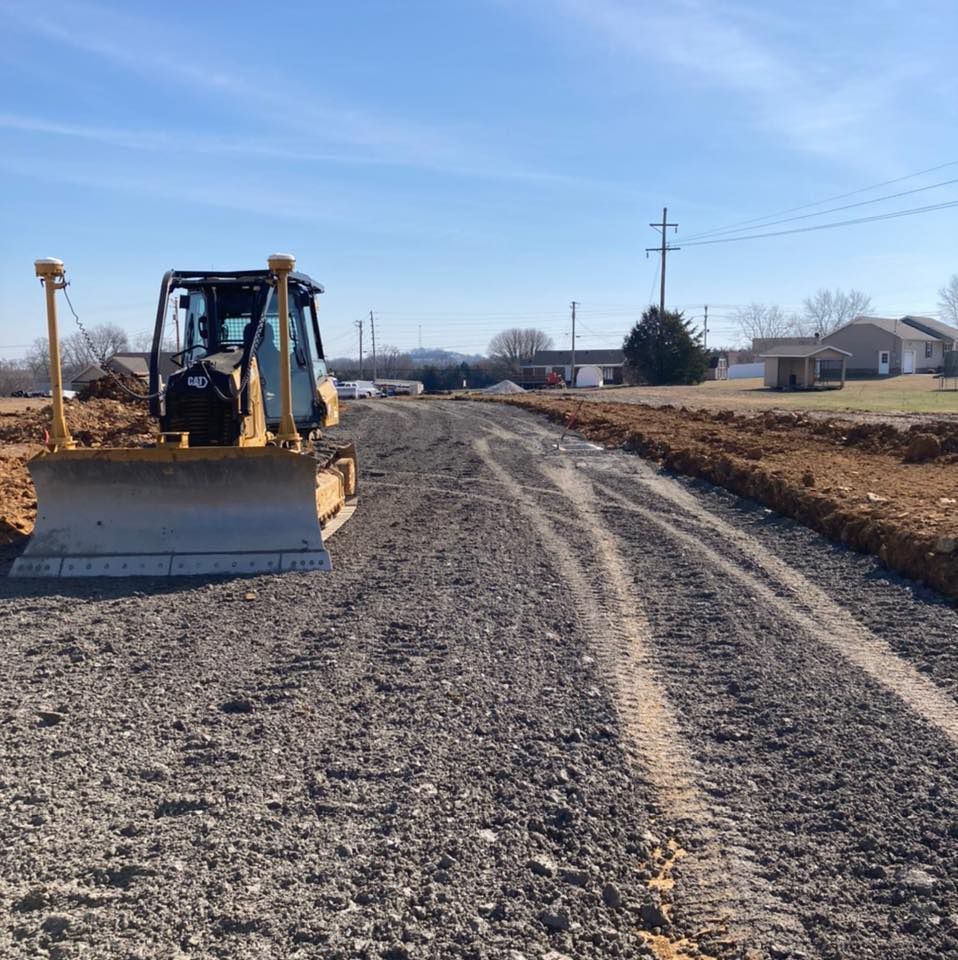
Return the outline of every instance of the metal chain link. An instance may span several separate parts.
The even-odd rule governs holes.
[[[108,366],[109,361],[96,348],[90,335],[77,314],[67,291],[68,282],[64,276],[62,289],[67,303],[75,321],[84,338],[91,353],[98,364],[114,381],[118,387],[131,396],[140,400],[162,399],[165,395],[167,387],[162,388],[155,393],[141,394],[129,389]]]

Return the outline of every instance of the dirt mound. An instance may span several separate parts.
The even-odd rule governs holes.
[[[27,455],[7,454],[7,451],[0,451],[0,545],[16,542],[29,533],[32,528],[36,505],[35,494],[26,467]]]
[[[887,565],[912,578],[922,580],[949,595],[958,596],[958,551],[951,547],[958,539],[958,513],[955,509],[955,465],[958,461],[958,427],[948,422],[924,424],[902,432],[887,424],[863,424],[840,420],[811,420],[797,414],[770,412],[758,415],[617,403],[584,403],[565,398],[526,396],[499,400],[536,410],[607,446],[628,448],[683,474],[698,477],[761,502],[861,551],[877,554]]]
[[[75,441],[84,446],[138,446],[156,439],[156,429],[147,409],[138,405],[134,407],[118,400],[99,399],[85,402],[72,401],[65,404],[65,418]],[[22,413],[0,414],[0,441],[12,443],[44,443],[49,431],[52,412],[51,404],[36,408],[29,408]]]
[[[52,411],[50,404],[8,413],[0,413],[0,544],[14,542],[32,531],[36,508],[36,497],[27,467],[28,460],[42,451],[49,434]],[[80,445],[92,447],[140,446],[156,441],[156,427],[145,406],[108,399],[96,399],[85,402],[71,401],[65,404],[65,418],[73,437]]]
[[[149,392],[148,384],[138,378],[125,376],[107,376],[91,382],[79,392],[77,399],[84,401],[96,399],[110,399],[129,404],[143,404],[147,402],[144,395]]]

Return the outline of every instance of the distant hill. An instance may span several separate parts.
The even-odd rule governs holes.
[[[411,359],[416,365],[436,365],[441,366],[465,363],[472,365],[486,359],[480,354],[474,354],[468,355],[439,348],[417,348],[408,352]]]

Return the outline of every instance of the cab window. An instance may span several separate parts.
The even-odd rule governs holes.
[[[303,328],[301,307],[297,304],[295,294],[291,289],[289,299],[289,314],[286,320],[289,326],[289,355],[286,361],[291,364],[292,410],[294,420],[309,421],[313,418],[314,388],[308,346],[303,342],[300,332]],[[257,353],[257,359],[262,380],[267,420],[278,421],[282,411],[280,372],[281,363],[278,300],[275,290],[270,293],[266,309],[263,334]]]
[[[209,321],[206,295],[201,291],[190,291],[189,296],[189,301],[185,326],[184,343],[184,364],[187,366],[207,355],[209,351]]]

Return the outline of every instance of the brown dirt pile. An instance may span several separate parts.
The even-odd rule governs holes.
[[[91,382],[76,396],[79,401],[86,401],[94,399],[110,399],[119,401],[126,404],[140,404],[145,406],[146,400],[142,397],[150,391],[147,383],[135,377],[119,376],[106,376]]]
[[[50,425],[51,406],[39,405],[17,412],[0,412],[0,544],[12,543],[32,531],[36,508],[35,492],[27,469],[28,460],[41,451]],[[79,444],[93,447],[138,446],[155,440],[155,427],[144,405],[133,406],[120,401],[103,399],[86,402],[67,402],[65,416],[72,434]]]
[[[574,417],[574,428],[592,440],[610,447],[629,448],[682,474],[698,477],[764,504],[858,550],[878,555],[886,565],[952,596],[958,596],[958,425],[949,422],[927,423],[902,432],[887,424],[858,424],[838,419],[812,420],[790,413],[742,414],[634,404],[586,403],[575,399],[519,396],[488,401],[507,402],[537,411],[565,424]]]

